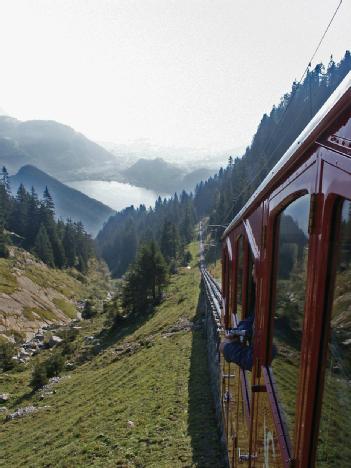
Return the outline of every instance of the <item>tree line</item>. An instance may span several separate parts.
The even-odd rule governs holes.
[[[173,270],[178,263],[186,263],[184,246],[192,240],[194,226],[197,218],[194,209],[193,196],[183,191],[179,197],[176,193],[172,198],[162,200],[159,196],[154,208],[146,209],[144,204],[136,208],[132,206],[125,209],[110,218],[98,235],[96,241],[98,251],[108,264],[114,277],[121,277],[136,257],[138,246],[153,242],[158,246],[165,260]]]
[[[55,220],[55,206],[51,194],[46,186],[41,200],[33,187],[29,193],[21,183],[14,197],[11,192],[8,173],[3,166],[0,177],[0,257],[8,257],[8,250],[9,236],[11,235],[12,241],[34,254],[41,260],[49,266],[59,268],[74,267],[83,273],[87,272],[89,258],[94,255],[94,247],[92,239],[86,232],[82,223],[78,222]]]

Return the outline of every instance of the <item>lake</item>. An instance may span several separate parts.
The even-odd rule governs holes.
[[[153,206],[159,195],[155,192],[144,188],[131,185],[127,183],[122,183],[114,181],[88,180],[83,180],[81,181],[75,181],[65,182],[65,184],[109,206],[114,210],[119,211],[130,205],[137,207],[143,203],[146,207]],[[162,198],[170,196],[165,194],[160,194]]]

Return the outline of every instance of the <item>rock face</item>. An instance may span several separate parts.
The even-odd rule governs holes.
[[[61,293],[62,287],[69,292],[71,283],[80,288],[80,283],[62,272],[58,273],[52,270],[42,263],[38,261],[29,253],[21,249],[10,247],[10,259],[0,259],[0,277],[4,276],[5,282],[0,281],[0,337],[13,342],[16,335],[28,340],[34,336],[38,330],[53,323],[58,324],[67,324],[72,318],[65,314],[60,305],[67,304],[71,307],[69,299]],[[40,331],[36,336],[38,342],[43,341],[43,335]]]

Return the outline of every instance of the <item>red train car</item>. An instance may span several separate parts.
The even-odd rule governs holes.
[[[244,371],[235,364],[224,363],[222,371],[222,405],[230,466],[289,467],[351,467],[351,169],[351,73],[349,73],[334,93],[277,164],[240,212],[225,230],[222,240],[222,263],[223,317],[226,328],[234,326],[254,310],[254,332],[252,341],[245,346],[253,346],[254,360],[252,371]],[[257,279],[255,284],[250,273],[255,263]]]

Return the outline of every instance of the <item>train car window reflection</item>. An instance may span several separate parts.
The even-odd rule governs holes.
[[[239,321],[242,317],[242,293],[243,271],[244,248],[243,239],[242,235],[237,242],[237,261],[236,284],[236,310],[237,318]]]
[[[335,277],[334,296],[332,305],[328,346],[328,352],[321,414],[317,453],[317,468],[323,468],[337,466],[349,466],[351,458],[351,446],[349,442],[349,436],[351,432],[351,420],[350,416],[351,402],[351,201],[345,200],[342,206],[340,228],[338,237],[333,244],[332,259],[337,255],[337,260]]]
[[[300,356],[305,297],[308,250],[308,227],[310,204],[310,195],[305,195],[296,200],[283,210],[279,216],[277,226],[277,240],[278,244],[276,272],[276,288],[274,318],[274,348],[276,356],[272,362],[272,366],[278,391],[280,409],[287,424],[290,437],[293,444],[296,407],[297,388],[299,377]]]

